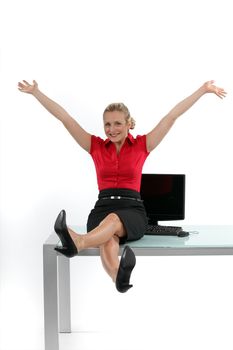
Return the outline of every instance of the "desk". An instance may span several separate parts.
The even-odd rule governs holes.
[[[59,350],[59,332],[67,333],[71,333],[70,296],[70,260],[62,255],[57,253],[53,248],[58,244],[59,240],[56,234],[52,233],[43,245],[43,260],[44,282],[44,321],[45,343],[45,350]],[[145,236],[141,239],[127,244],[132,248],[136,256],[177,256],[200,255],[233,255],[233,226],[203,226],[183,226],[183,230],[196,233],[191,233],[189,237],[159,236]],[[99,256],[99,249],[95,248],[91,248],[83,251],[78,256]],[[75,226],[71,227],[79,232],[83,232],[83,227]],[[120,253],[121,255],[124,246],[121,246]]]

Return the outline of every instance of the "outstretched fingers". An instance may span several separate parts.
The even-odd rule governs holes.
[[[222,98],[226,97],[227,93],[223,88],[220,88],[216,87],[216,92],[215,90],[216,95],[222,99]]]
[[[215,85],[214,84],[215,81],[213,80],[209,80],[211,81],[207,81],[204,85],[205,88],[207,93],[213,93],[215,94],[222,99],[222,98],[226,97],[227,93],[224,89]]]
[[[34,80],[33,79],[33,84],[30,84],[28,81],[24,80],[20,81],[22,82],[18,82],[18,88],[21,92],[32,93],[38,86],[37,82]]]

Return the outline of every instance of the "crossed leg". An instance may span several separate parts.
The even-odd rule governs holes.
[[[116,278],[119,267],[119,256],[118,258],[119,252],[119,239],[117,236],[113,236],[109,241],[104,244],[100,246],[100,253],[102,264],[104,268],[107,273],[112,279],[114,283],[116,282]]]
[[[78,251],[89,248],[94,247],[100,247],[100,254],[102,263],[105,270],[115,283],[116,279],[117,273],[119,266],[119,260],[118,256],[119,252],[119,241],[120,237],[125,237],[126,233],[125,229],[118,215],[114,213],[110,213],[96,228],[86,234],[82,235],[76,233],[69,228],[67,228],[76,246]]]

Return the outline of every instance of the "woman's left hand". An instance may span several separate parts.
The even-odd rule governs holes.
[[[206,93],[215,93],[218,97],[222,98],[226,97],[227,92],[222,88],[218,87],[214,85],[214,80],[210,80],[212,81],[208,81],[204,83],[204,86]]]

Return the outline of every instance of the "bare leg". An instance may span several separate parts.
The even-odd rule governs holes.
[[[118,258],[120,237],[124,237],[126,234],[125,229],[119,217],[115,213],[111,213],[94,229],[86,234],[82,235],[77,234],[70,229],[69,232],[70,236],[73,241],[73,245],[75,245],[78,251],[92,247],[100,247],[100,252],[102,263],[106,271],[115,283],[118,291],[124,293],[133,286],[129,284],[130,280],[130,276],[136,262],[135,256],[132,250],[127,245],[124,249],[120,263]],[[66,236],[68,233],[66,230]]]
[[[122,237],[126,234],[124,227],[120,219],[115,213],[110,213],[96,228],[84,235],[80,235],[69,229],[68,230],[76,246],[78,251],[89,248],[94,247],[99,247],[103,245],[109,241],[113,236]]]
[[[119,239],[117,236],[113,236],[109,241],[104,244],[100,246],[100,253],[102,264],[105,270],[112,279],[114,283],[116,282],[116,278],[119,266],[119,260],[118,256],[119,252]]]

